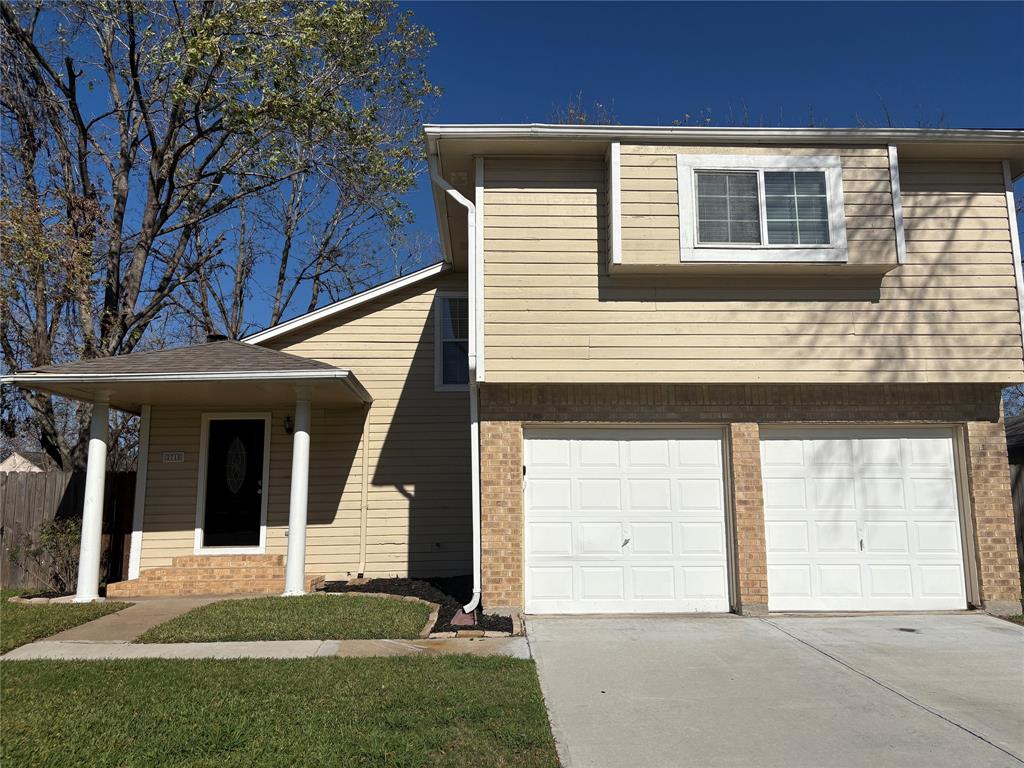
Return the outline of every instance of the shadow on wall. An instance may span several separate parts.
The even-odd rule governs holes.
[[[370,414],[380,453],[372,477],[372,484],[392,486],[408,501],[408,570],[411,577],[447,576],[471,573],[471,464],[468,395],[466,391],[434,391],[434,304],[419,334],[409,368],[396,402],[390,424],[386,428],[379,413]],[[383,547],[376,545],[381,554],[401,550],[397,539],[395,546]],[[371,517],[383,515],[385,510],[371,511]]]

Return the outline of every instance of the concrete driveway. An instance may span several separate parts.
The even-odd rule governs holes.
[[[530,617],[526,626],[564,768],[692,766],[776,766],[790,768],[913,766],[941,767],[1024,766],[1024,628],[981,614],[834,617],[775,617],[764,619],[729,617],[630,618]]]

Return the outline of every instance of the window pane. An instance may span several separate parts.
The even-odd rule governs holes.
[[[447,339],[468,339],[468,299],[464,297],[447,297],[442,303],[443,310],[442,329],[442,338]]]
[[[829,243],[828,216],[825,176],[824,171],[804,172],[765,172],[767,230],[769,244],[792,245],[820,245]]]
[[[803,197],[796,198],[800,220],[823,220],[828,219],[826,199],[823,197]]]
[[[756,223],[758,220],[758,209],[757,198],[739,197],[739,198],[729,198],[729,218],[734,221],[739,220]]]
[[[760,222],[757,193],[757,174],[752,172],[727,172],[697,171],[698,204],[698,242],[702,244],[721,243],[760,243]]]
[[[699,227],[700,241],[703,243],[725,243],[729,242],[729,229],[728,222],[724,221],[701,221]]]
[[[826,192],[825,174],[823,172],[816,171],[812,172],[799,172],[795,174],[796,192],[799,195],[819,195],[824,196]]]
[[[796,219],[796,198],[791,196],[785,197],[774,196],[766,196],[766,212],[768,220],[777,219]]]
[[[463,341],[444,341],[442,345],[442,383],[446,385],[462,385],[468,383],[468,344]]]
[[[829,244],[828,222],[824,221],[805,221],[801,220],[799,224],[801,244]]]
[[[725,196],[727,191],[726,188],[726,173],[699,172],[698,175],[698,195],[712,195]]]
[[[778,220],[774,221],[769,219],[767,223],[768,235],[768,239],[770,244],[799,244],[797,224],[796,220]]]
[[[727,198],[723,196],[701,196],[698,200],[698,211],[700,219],[726,220],[728,217],[728,207]]]
[[[755,221],[751,222],[743,221],[732,221],[729,225],[730,237],[728,242],[735,243],[748,243],[755,244],[760,242],[759,222]]]
[[[765,191],[766,195],[794,195],[794,174],[790,172],[765,172],[764,177]]]

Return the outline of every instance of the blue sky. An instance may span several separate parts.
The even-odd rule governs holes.
[[[806,127],[813,116],[814,124],[841,127],[857,125],[858,117],[869,124],[884,125],[886,107],[898,126],[942,123],[946,127],[1024,127],[1024,63],[1008,42],[1024,33],[1024,3],[593,3],[415,2],[405,4],[438,38],[427,64],[431,78],[445,90],[436,107],[435,122],[545,122],[554,108],[581,91],[586,104],[597,100],[611,107],[622,124],[668,124],[686,114],[709,113],[716,124],[739,124],[745,105],[752,123]],[[419,227],[433,234],[432,202],[424,179],[409,197]]]

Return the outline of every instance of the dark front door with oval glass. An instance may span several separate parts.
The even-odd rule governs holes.
[[[260,540],[265,429],[265,421],[261,419],[217,419],[209,421],[204,518],[202,547],[240,547],[259,546]]]

